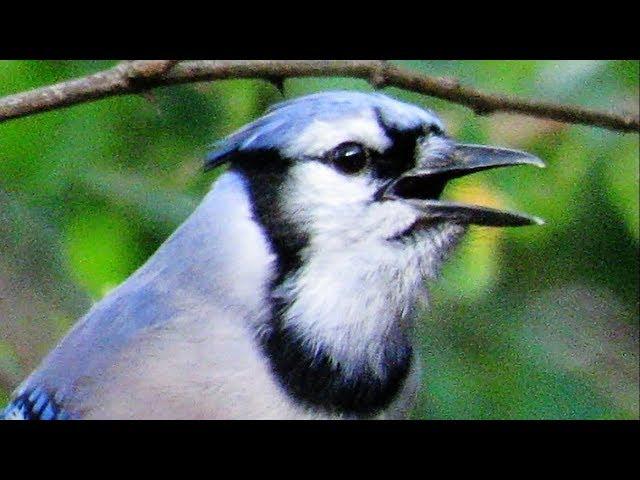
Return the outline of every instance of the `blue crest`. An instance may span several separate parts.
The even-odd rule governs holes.
[[[389,127],[401,130],[415,128],[421,125],[435,125],[442,129],[442,123],[434,113],[378,93],[369,93],[354,91],[330,91],[305,96],[282,102],[271,107],[265,115],[232,134],[218,143],[216,149],[207,156],[205,166],[206,170],[214,168],[224,163],[236,152],[269,149],[281,149],[294,139],[314,120],[330,121],[349,116],[366,115],[376,115]]]

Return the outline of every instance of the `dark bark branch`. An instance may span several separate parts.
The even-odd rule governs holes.
[[[0,99],[0,122],[37,113],[117,95],[141,93],[160,86],[227,79],[252,78],[262,78],[278,85],[283,79],[294,77],[351,77],[364,79],[377,88],[396,87],[439,98],[468,107],[478,114],[501,112],[515,113],[567,123],[588,125],[624,132],[640,132],[640,118],[636,115],[625,115],[598,111],[576,106],[557,104],[524,99],[511,96],[485,93],[462,85],[456,80],[429,76],[378,60],[344,61],[271,61],[265,60],[221,61],[136,60],[122,63],[111,69],[81,78],[71,80],[6,97]]]

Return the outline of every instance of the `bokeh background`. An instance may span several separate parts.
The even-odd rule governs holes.
[[[546,226],[508,230],[475,228],[443,271],[442,279],[432,286],[432,310],[423,314],[418,328],[424,367],[424,385],[414,417],[432,419],[608,419],[639,418],[638,338],[639,324],[639,154],[638,135],[504,114],[479,117],[461,106],[395,89],[385,89],[388,94],[438,111],[454,136],[463,141],[501,145],[530,151],[547,161],[547,170],[523,167],[480,174],[453,182],[444,193],[446,197],[525,211],[545,218]],[[219,172],[203,174],[200,163],[210,144],[261,114],[267,106],[284,98],[271,84],[258,80],[238,80],[170,87],[156,90],[151,97],[118,97],[0,124],[0,407],[12,391],[86,309],[134,271],[193,210]],[[398,63],[434,75],[453,77],[487,91],[638,113],[639,65],[638,61],[407,61]],[[109,68],[114,61],[0,61],[0,96]],[[288,79],[284,85],[285,98],[335,88],[371,90],[364,81],[345,79]]]

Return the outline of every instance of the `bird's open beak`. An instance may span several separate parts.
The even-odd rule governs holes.
[[[423,214],[425,222],[445,220],[457,223],[490,226],[524,226],[544,223],[542,219],[524,214],[499,210],[487,207],[462,204],[438,200],[448,180],[484,170],[516,165],[526,164],[544,167],[542,160],[525,152],[486,146],[457,144],[452,154],[438,161],[429,159],[422,165],[407,172],[387,187],[382,197],[383,200],[393,200],[407,202]]]

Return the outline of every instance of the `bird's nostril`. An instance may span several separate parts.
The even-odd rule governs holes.
[[[444,178],[440,178],[436,176],[412,176],[399,179],[393,188],[393,193],[400,197],[410,199],[420,199],[424,200],[429,199],[438,200],[443,191],[448,181]]]

